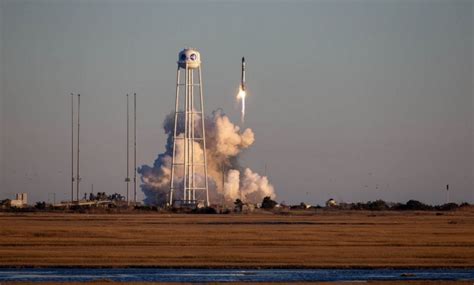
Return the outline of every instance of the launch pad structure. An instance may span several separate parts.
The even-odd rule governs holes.
[[[201,61],[200,54],[196,49],[186,48],[179,53],[176,81],[176,93],[174,119],[174,125],[172,159],[169,198],[169,206],[175,206],[196,207],[202,203],[206,206],[209,206],[208,176],[206,150],[205,124],[204,121],[204,104],[202,86]],[[184,76],[184,82],[181,81]]]

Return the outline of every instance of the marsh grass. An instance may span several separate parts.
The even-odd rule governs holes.
[[[319,268],[336,267],[340,268],[385,267],[403,268],[408,267],[474,267],[474,212],[468,211],[448,212],[442,216],[432,212],[380,212],[376,214],[360,211],[343,212],[322,212],[311,215],[195,215],[159,214],[66,214],[58,213],[0,214],[0,266],[41,266],[126,267],[138,266],[149,267],[230,267]]]

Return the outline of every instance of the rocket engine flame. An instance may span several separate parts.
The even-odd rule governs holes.
[[[239,92],[237,96],[237,99],[241,101],[241,122],[244,122],[245,118],[245,105],[246,91],[243,90],[241,86],[239,89]]]

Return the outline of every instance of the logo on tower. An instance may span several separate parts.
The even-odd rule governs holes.
[[[200,54],[197,50],[193,49],[184,49],[179,53],[178,60],[178,64],[179,68],[186,69],[196,69],[201,66],[200,65]]]

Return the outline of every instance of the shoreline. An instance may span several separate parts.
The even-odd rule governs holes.
[[[256,267],[242,266],[195,266],[160,266],[162,265],[154,266],[137,265],[121,266],[106,265],[102,266],[72,265],[66,265],[44,266],[40,265],[36,266],[17,266],[15,265],[9,266],[1,265],[0,270],[7,269],[160,269],[193,270],[197,269],[198,270],[474,270],[474,266],[448,266],[436,267],[430,266],[397,267],[391,266],[375,266],[371,267],[363,266],[336,267],[328,266],[315,267],[287,266],[260,266]]]

